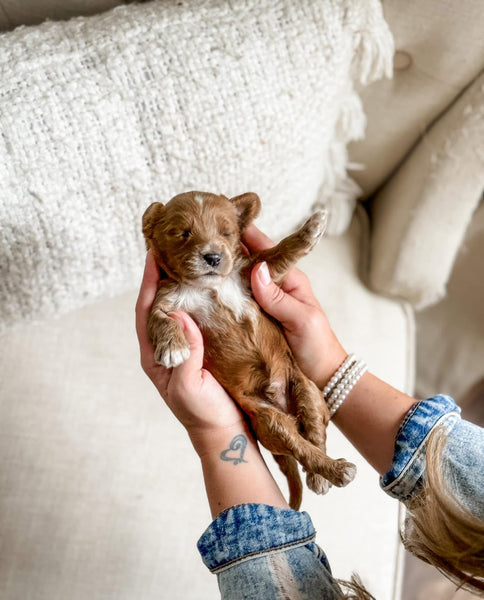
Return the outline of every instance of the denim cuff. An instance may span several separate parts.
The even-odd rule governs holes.
[[[316,534],[312,521],[307,513],[260,504],[244,504],[232,507],[223,512],[216,518],[199,539],[197,546],[204,563],[212,572],[217,573],[238,563],[261,555],[265,553],[306,545],[312,541]]]
[[[391,468],[380,480],[380,485],[385,492],[401,501],[407,501],[415,496],[420,492],[424,479],[426,468],[426,447],[430,433],[438,426],[444,426],[449,432],[460,419],[460,409],[451,397],[444,395],[439,395],[416,403],[403,420],[397,435],[395,445],[395,451]]]

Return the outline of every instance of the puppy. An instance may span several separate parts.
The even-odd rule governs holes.
[[[310,251],[322,236],[325,228],[325,213],[317,212],[297,231],[272,248],[247,256],[241,251],[241,232],[260,214],[260,199],[255,193],[247,193],[233,198],[201,192],[189,192],[175,196],[165,205],[157,201],[150,205],[143,216],[143,234],[165,276],[155,298],[148,322],[148,332],[154,346],[156,361],[168,368],[178,366],[189,357],[189,348],[179,324],[168,316],[169,311],[180,309],[191,315],[203,334],[207,367],[248,416],[257,440],[271,452],[288,481],[291,507],[297,510],[301,505],[302,487],[297,461],[304,467],[308,487],[317,493],[325,493],[331,485],[344,486],[353,479],[356,467],[343,459],[333,460],[325,452],[326,431],[329,415],[322,393],[301,371],[278,324],[261,311],[251,294],[249,281],[252,267],[258,262],[267,261],[274,282],[281,283],[297,260]]]

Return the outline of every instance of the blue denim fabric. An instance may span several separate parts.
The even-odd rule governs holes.
[[[460,410],[452,398],[444,395],[438,395],[415,404],[403,421],[396,438],[394,459],[391,468],[380,480],[383,490],[392,496],[404,502],[414,497],[421,491],[426,475],[426,449],[429,435],[437,426],[443,426],[447,432],[447,443],[442,456],[442,464],[445,481],[449,489],[464,506],[479,518],[484,518],[484,429],[461,419]]]
[[[207,567],[217,575],[222,598],[234,600],[274,600],[284,598],[295,600],[336,599],[328,562],[323,552],[314,542],[315,532],[311,519],[307,513],[256,504],[234,506],[220,514],[199,539],[198,548]]]
[[[443,467],[446,483],[464,507],[480,519],[484,520],[484,429],[464,420],[459,420],[448,435],[447,444],[444,452]]]
[[[334,600],[336,596],[328,562],[324,553],[314,542],[315,531],[308,513],[255,504],[247,504],[233,507],[219,515],[200,538],[198,548],[207,567],[217,574],[222,600],[279,600],[283,598],[294,600]],[[447,431],[447,443],[443,455],[444,476],[449,489],[473,514],[484,520],[484,429],[460,419],[460,410],[450,396],[439,395],[415,404],[403,421],[397,435],[392,467],[381,479],[381,486],[387,493],[404,502],[418,494],[425,479],[427,439],[433,430],[442,425]]]

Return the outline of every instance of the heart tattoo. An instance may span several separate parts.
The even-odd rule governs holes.
[[[234,463],[235,466],[243,462],[245,463],[249,462],[243,459],[244,455],[247,444],[247,439],[245,435],[239,434],[233,438],[229,446],[229,448],[221,452],[220,456],[221,460]]]

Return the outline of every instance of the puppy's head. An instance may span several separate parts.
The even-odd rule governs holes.
[[[240,233],[258,216],[260,209],[260,200],[256,194],[248,193],[229,199],[224,196],[201,192],[188,192],[174,197],[165,205],[159,202],[152,203],[143,215],[143,233],[146,239],[147,247],[152,250],[160,267],[174,280],[200,287],[214,287],[232,272],[236,259],[240,254]]]

